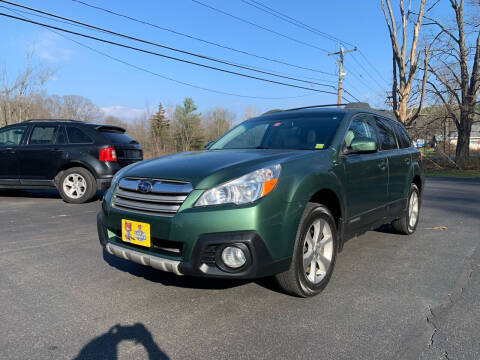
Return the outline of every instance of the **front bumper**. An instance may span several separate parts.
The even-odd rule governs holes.
[[[291,262],[290,256],[279,259],[274,259],[260,235],[254,231],[237,231],[208,234],[203,234],[199,236],[191,253],[190,261],[175,260],[159,255],[153,254],[146,249],[135,249],[126,244],[122,244],[121,240],[116,237],[109,239],[109,233],[105,225],[103,215],[101,211],[97,217],[97,228],[100,243],[110,254],[163,271],[171,272],[177,275],[187,275],[203,277],[249,279],[265,277],[288,270]],[[247,261],[243,267],[237,270],[229,269],[219,260],[221,250],[227,245],[238,245],[246,249]]]

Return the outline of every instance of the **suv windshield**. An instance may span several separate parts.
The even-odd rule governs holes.
[[[269,120],[265,119],[251,120],[244,122],[227,133],[211,146],[209,150],[232,149],[290,149],[305,150],[324,149],[329,146],[334,134],[343,115],[339,114],[324,116],[293,118],[285,118]]]

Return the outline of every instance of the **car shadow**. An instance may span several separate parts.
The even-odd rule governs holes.
[[[54,189],[40,189],[36,190],[32,189],[0,189],[0,197],[17,198],[35,198],[42,199],[40,198],[49,199],[58,199],[62,200],[62,199],[58,191]],[[98,190],[96,194],[89,202],[101,200],[103,196],[103,192]]]
[[[126,260],[110,254],[103,248],[103,258],[107,264],[119,270],[138,277],[142,277],[147,280],[155,283],[159,283],[165,286],[171,286],[183,288],[189,288],[209,290],[219,290],[232,288],[245,285],[253,281],[251,280],[229,279],[206,278],[187,276],[179,276],[166,272],[155,269],[151,267],[138,264],[129,260]]]
[[[79,360],[95,359],[114,360],[118,359],[118,345],[123,341],[132,341],[136,344],[141,344],[145,349],[148,355],[148,359],[153,360],[153,359],[166,360],[170,358],[163,352],[155,342],[151,333],[142,323],[137,323],[130,326],[123,326],[118,324],[109,329],[107,332],[94,338],[85,345],[74,359]]]

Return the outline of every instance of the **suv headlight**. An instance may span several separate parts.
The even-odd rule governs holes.
[[[278,180],[281,170],[281,165],[277,164],[272,166],[266,167],[252,172],[233,180],[205,191],[195,203],[195,207],[233,203],[238,205],[252,202],[270,193],[274,188]]]

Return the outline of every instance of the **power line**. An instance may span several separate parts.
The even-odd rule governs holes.
[[[353,54],[352,57],[353,59],[364,71],[375,83],[383,92],[384,90],[384,88],[371,74],[358,60],[355,56],[355,54]]]
[[[353,47],[357,47],[353,44],[345,41],[311,26],[304,23],[299,20],[289,16],[266,5],[256,0],[239,0],[248,5],[256,8],[271,15],[296,26],[321,36],[327,39],[332,41],[349,45]],[[360,54],[369,65],[376,73],[380,78],[388,84],[388,83],[373,65],[363,53],[359,50]],[[360,65],[367,74],[369,72],[361,65]],[[373,78],[369,73],[369,76]]]
[[[248,66],[240,64],[236,64],[231,62],[184,50],[175,48],[135,37],[96,26],[47,12],[8,1],[0,0],[1,1],[8,4],[40,13],[59,19],[64,20],[99,31],[143,43],[155,46],[169,50],[196,57],[243,69],[281,78],[295,81],[310,84],[328,87],[332,86],[307,80],[298,79],[294,77],[282,75],[275,73],[258,69]]]
[[[108,40],[85,34],[80,33],[50,25],[3,13],[0,13],[0,16],[3,16],[30,23],[75,35],[124,48],[157,56],[197,66],[230,74],[252,79],[270,83],[302,89],[322,93],[335,94],[335,92],[309,88],[302,86],[278,81],[241,73],[195,62],[188,60],[175,57],[128,45]]]
[[[363,53],[360,49],[359,52],[360,54],[364,59],[370,66],[378,75],[382,80],[388,84],[388,81],[386,80],[385,79],[378,70],[368,59]]]
[[[86,29],[90,29],[88,27],[81,25],[65,21],[58,19],[45,16],[31,12],[17,9],[15,10],[9,7],[4,6],[0,4],[0,8],[3,8],[13,12],[19,14],[19,13],[37,17],[44,19],[61,23],[75,26]],[[336,82],[329,80],[322,79],[311,77],[301,75],[300,76],[293,74],[281,72],[276,73],[279,74],[291,76],[295,77],[299,79],[304,79],[318,81],[322,81],[328,83],[333,84]],[[333,88],[336,88],[332,85],[322,84],[322,86]],[[254,67],[257,69],[267,71],[273,71],[258,67]],[[321,85],[317,83],[313,83],[313,84]],[[307,83],[312,83],[311,81]]]
[[[332,41],[342,43],[350,46],[355,47],[355,45],[342,40],[334,36],[319,30],[304,23],[296,19],[282,13],[272,8],[265,5],[258,1],[251,0],[251,2],[244,0],[239,0],[242,2],[250,6],[267,13],[282,20],[294,25],[298,27],[316,34],[328,39]]]
[[[116,16],[125,18],[129,20],[153,27],[163,31],[165,31],[181,36],[201,42],[214,46],[236,52],[245,55],[292,67],[303,70],[320,73],[327,75],[335,76],[335,74],[311,68],[290,63],[284,61],[263,56],[242,50],[237,49],[232,47],[207,40],[188,34],[184,33],[168,28],[151,23],[147,21],[143,20],[108,9],[90,4],[86,2],[78,0],[71,0],[85,6],[111,14]],[[319,80],[322,81],[327,81],[325,80]]]
[[[266,97],[245,95],[236,93],[227,92],[210,88],[204,87],[165,76],[142,67],[133,64],[103,52],[78,41],[67,36],[50,28],[46,27],[46,29],[64,38],[77,44],[78,45],[98,54],[143,72],[159,77],[166,80],[190,87],[214,93],[225,95],[238,97],[245,98],[267,100],[281,100],[299,98],[310,96],[316,92],[312,92],[305,94],[296,96],[282,97]],[[9,9],[11,11],[18,14],[17,10]]]
[[[248,24],[255,27],[282,37],[303,45],[316,49],[323,52],[328,53],[328,50],[292,37],[289,36],[270,29],[263,26],[250,21],[239,17],[212,6],[204,3],[197,0],[190,0],[196,3],[217,12],[233,18],[240,21]]]

